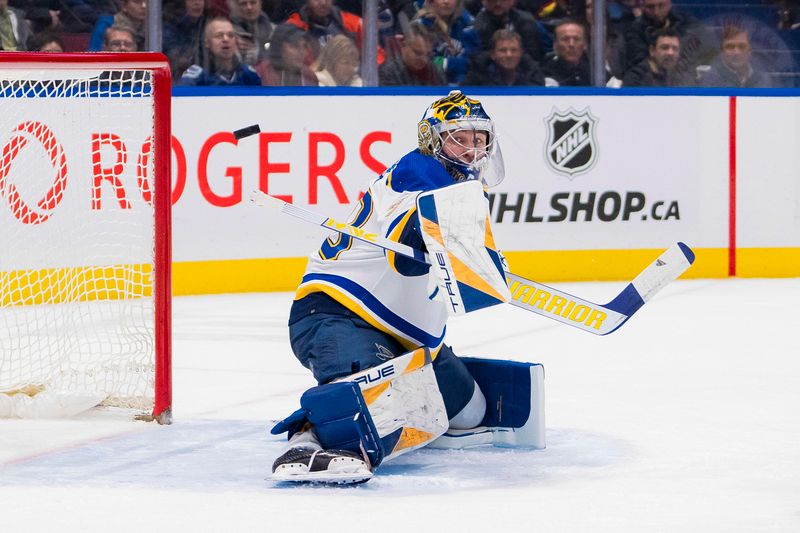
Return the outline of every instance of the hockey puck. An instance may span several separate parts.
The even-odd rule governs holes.
[[[233,131],[233,134],[236,140],[239,140],[261,132],[259,125],[255,124],[250,126]]]

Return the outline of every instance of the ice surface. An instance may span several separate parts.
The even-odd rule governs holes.
[[[421,531],[614,531],[800,531],[800,279],[683,281],[670,285],[615,334],[599,338],[505,305],[450,321],[448,339],[458,354],[542,362],[546,371],[547,450],[531,451],[486,448],[461,451],[418,450],[385,465],[370,483],[348,488],[278,486],[265,478],[284,441],[267,433],[270,422],[293,411],[300,393],[315,383],[290,353],[285,323],[292,296],[286,293],[176,298],[174,302],[174,425],[166,427],[131,421],[116,411],[95,412],[60,421],[0,421],[0,530],[5,531]],[[623,284],[560,284],[560,288],[596,301],[608,301]]]

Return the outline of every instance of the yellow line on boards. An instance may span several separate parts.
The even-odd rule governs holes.
[[[80,267],[0,272],[0,302],[2,306],[50,304],[97,300],[111,300],[152,295],[151,265],[115,265],[102,267]],[[242,292],[292,291],[299,285],[308,259],[304,257],[177,262],[172,265],[172,295],[220,294]],[[592,281],[629,281],[656,258],[663,249],[637,250],[505,251],[511,272],[541,282]],[[800,277],[800,248],[740,248],[737,252],[737,277]],[[727,278],[727,248],[695,248],[696,262],[681,278]]]
[[[800,248],[738,248],[736,252],[736,273],[737,277],[749,278],[754,277],[769,278],[800,277]]]
[[[173,263],[172,276],[173,295],[221,294],[243,292],[293,291],[299,286],[308,258],[277,258],[183,262]]]

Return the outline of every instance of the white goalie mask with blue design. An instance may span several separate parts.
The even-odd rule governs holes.
[[[493,123],[479,101],[467,97],[458,90],[453,90],[448,96],[434,102],[426,111],[418,125],[418,138],[420,151],[424,154],[433,156],[443,164],[455,181],[479,180],[489,187],[496,185],[504,179],[504,165]]]

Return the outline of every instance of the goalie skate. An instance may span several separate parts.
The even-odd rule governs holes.
[[[343,450],[324,450],[308,447],[293,447],[274,461],[272,479],[278,481],[341,484],[354,484],[366,482],[374,475],[367,463],[357,454]]]

